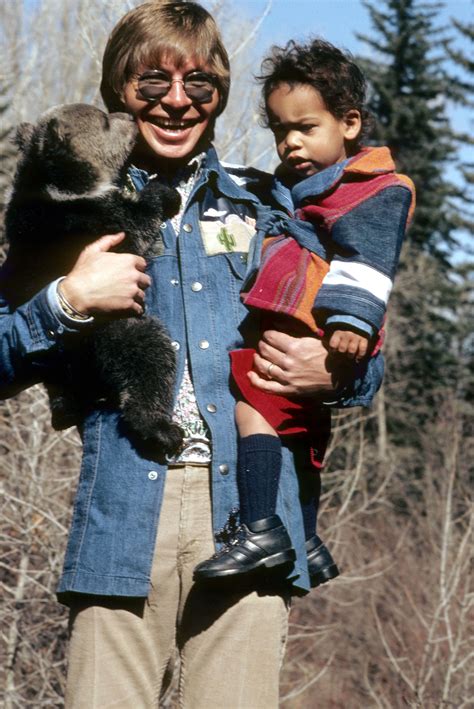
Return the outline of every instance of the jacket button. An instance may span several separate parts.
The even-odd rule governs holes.
[[[158,473],[155,471],[149,471],[148,475],[148,479],[153,481],[157,479],[158,477]]]
[[[203,285],[199,282],[195,281],[191,286],[192,291],[197,292],[201,291],[203,287]]]
[[[172,278],[174,279],[171,279],[170,283],[174,286],[178,286],[179,284],[179,280],[176,278]]]
[[[167,229],[166,228],[166,222],[162,222],[164,223],[161,223],[160,228],[163,230]]]
[[[180,343],[177,341],[173,341],[172,340],[171,345],[177,352],[180,348]]]
[[[227,464],[223,464],[219,466],[219,472],[223,475],[228,475],[229,473],[229,467]]]
[[[208,341],[207,340],[203,340],[199,342],[199,346],[201,349],[205,349],[209,348],[210,345]]]
[[[215,404],[211,403],[206,406],[207,411],[211,413],[215,413],[217,410],[217,408]]]
[[[187,233],[189,233],[191,232],[193,228],[191,224],[187,223],[186,222],[183,226],[183,230]]]

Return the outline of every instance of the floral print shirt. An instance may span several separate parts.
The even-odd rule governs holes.
[[[198,408],[187,360],[186,361],[183,375],[173,415],[173,419],[182,429],[184,433],[184,444],[180,453],[176,456],[168,459],[169,464],[181,464],[186,463],[207,465],[211,459],[210,433],[204,420],[201,416]],[[179,234],[182,217],[184,213],[187,201],[192,191],[199,174],[205,152],[193,158],[190,163],[177,173],[168,184],[179,192],[181,199],[180,211],[170,220],[176,234]]]

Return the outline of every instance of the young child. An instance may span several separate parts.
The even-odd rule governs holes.
[[[351,360],[351,367],[366,367],[371,357],[380,357],[378,341],[406,227],[414,207],[414,188],[409,178],[397,174],[388,148],[364,148],[360,143],[371,122],[365,106],[366,81],[351,57],[319,38],[304,46],[291,41],[284,48],[275,47],[263,64],[264,119],[274,135],[281,164],[275,173],[274,194],[279,204],[293,204],[294,219],[275,214],[266,222],[260,262],[244,286],[243,300],[249,308],[261,310],[261,329],[275,328],[296,336],[323,336],[330,352]],[[305,439],[310,464],[299,464],[301,505],[305,529],[308,566],[312,587],[324,582],[340,573],[329,552],[315,532],[320,490],[320,471],[330,431],[330,409],[318,400],[289,400],[254,387],[247,373],[253,368],[254,349],[232,352],[232,372],[241,395],[236,407],[239,442],[238,484],[241,504],[240,515],[242,524],[234,539],[212,558],[195,569],[195,579],[230,577],[253,572],[261,567],[286,567],[295,558],[289,537],[275,509],[282,454],[280,436]],[[276,362],[267,363],[266,377],[284,380],[284,373]],[[342,399],[336,405],[351,405]]]

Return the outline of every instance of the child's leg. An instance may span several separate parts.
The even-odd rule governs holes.
[[[208,581],[219,579],[231,579],[240,575],[250,574],[263,569],[277,573],[279,577],[285,577],[294,563],[296,555],[287,531],[276,511],[276,503],[282,462],[281,443],[277,434],[261,415],[245,402],[238,402],[236,409],[236,417],[239,433],[238,466],[237,477],[240,501],[240,514],[242,525],[235,537],[210,559],[199,564],[194,571],[194,581]]]
[[[275,515],[278,489],[281,470],[281,442],[276,432],[259,412],[247,403],[243,401],[239,401],[236,406],[236,421],[239,434],[238,463],[237,478],[240,501],[240,510],[241,521],[247,524]]]
[[[238,401],[235,408],[235,417],[239,436],[242,438],[257,434],[265,434],[279,437],[274,429],[258,411],[245,401]]]
[[[306,541],[316,534],[317,524],[317,515],[319,507],[321,488],[321,476],[320,471],[313,467],[309,470],[305,470],[303,478],[300,485],[300,501],[304,525],[305,539]]]
[[[298,476],[299,490],[299,501],[302,513],[305,537],[306,542],[316,534],[317,520],[321,490],[321,470],[312,462],[311,451],[311,441],[302,439],[299,446],[294,449],[295,464]]]
[[[318,535],[316,529],[321,490],[321,474],[319,469],[310,462],[308,451],[303,454],[299,451],[297,462],[297,468],[299,472],[300,502],[303,519],[305,536],[309,576],[312,588],[339,576],[339,570],[330,552]]]

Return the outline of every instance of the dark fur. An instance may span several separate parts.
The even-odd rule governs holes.
[[[25,123],[18,128],[16,140],[21,153],[6,214],[6,233],[10,248],[0,287],[13,307],[18,307],[54,279],[69,272],[84,246],[102,235],[125,231],[127,236],[116,250],[148,257],[160,255],[163,247],[160,235],[160,224],[179,210],[179,194],[153,180],[138,194],[123,189],[129,155],[136,141],[137,127],[127,114],[108,114],[84,103],[54,107],[41,117],[36,125]],[[182,430],[171,422],[172,396],[176,370],[175,355],[168,335],[156,317],[145,316],[112,320],[98,325],[69,350],[66,365],[46,382],[50,393],[54,427],[64,428],[77,422],[77,417],[98,403],[120,410],[127,435],[150,456],[158,457],[176,450],[182,441]],[[62,391],[65,378],[68,394]],[[75,406],[71,409],[71,390]]]

